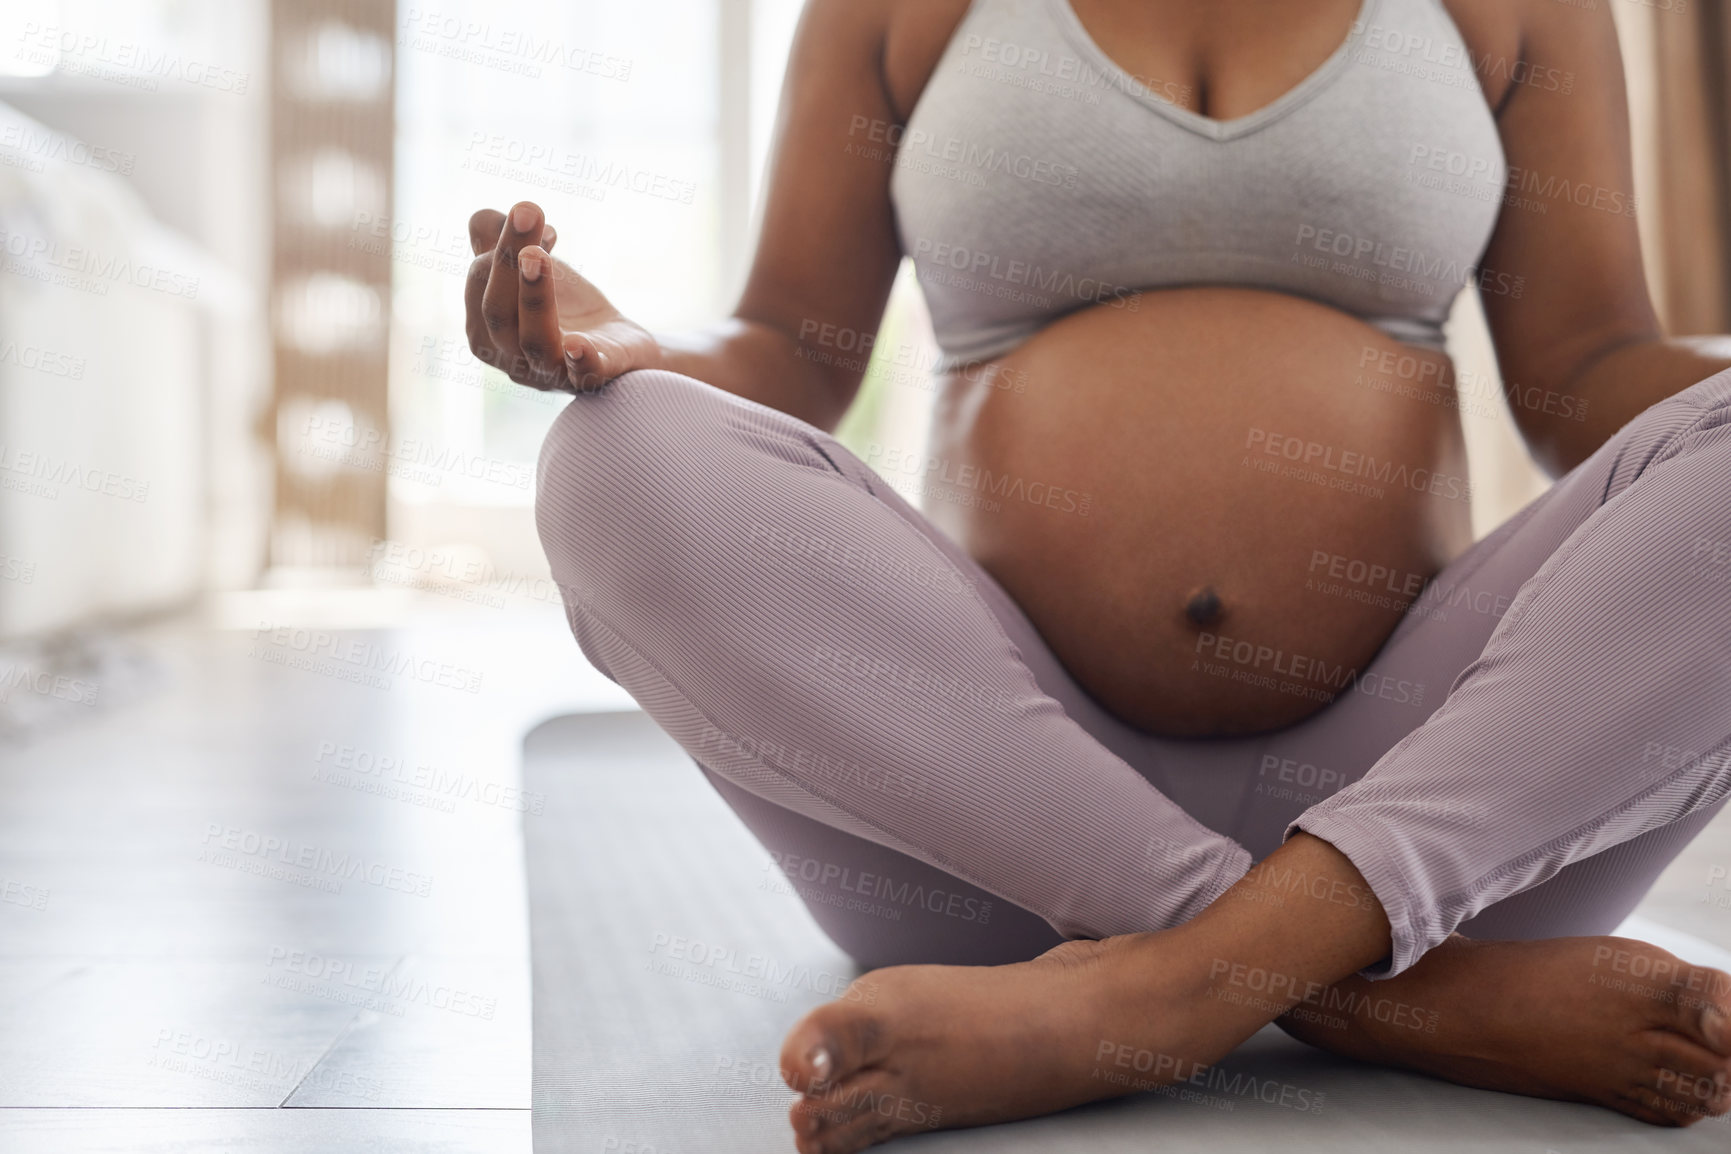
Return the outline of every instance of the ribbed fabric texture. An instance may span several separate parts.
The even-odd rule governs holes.
[[[537,515],[541,537],[583,650],[700,763],[764,799],[906,853],[1032,910],[1069,936],[1117,933],[1184,920],[1204,907],[1248,869],[1248,852],[1200,825],[1086,733],[1036,682],[968,573],[934,542],[935,531],[837,442],[805,423],[675,374],[639,371],[596,395],[577,398],[557,419],[542,450]],[[1146,873],[1096,874],[1084,864],[1139,861],[1155,836],[1187,848],[1160,886],[1150,886]],[[1053,872],[1060,859],[1083,868]]]
[[[1220,122],[1178,106],[1185,93],[1168,78],[1131,76],[1095,43],[1067,0],[974,0],[896,141],[891,188],[903,249],[913,259],[947,368],[1004,354],[1061,315],[1097,303],[1131,310],[1136,290],[1211,284],[1263,289],[1325,302],[1406,343],[1443,349],[1443,327],[1460,287],[1477,277],[1494,293],[1520,295],[1519,277],[1477,268],[1501,209],[1507,166],[1496,126],[1459,33],[1439,0],[1366,0],[1335,54],[1277,100],[1244,117]],[[856,124],[847,147],[868,158],[891,149],[880,128]]]
[[[1731,794],[1731,450],[1731,374],[1721,374],[1640,416],[1545,499],[1559,511],[1602,500],[1520,589],[1481,655],[1460,675],[1439,711],[1381,759],[1366,777],[1305,813],[1294,825],[1332,842],[1358,865],[1399,927],[1390,973],[1398,973],[1474,914],[1555,877],[1563,867],[1717,805]]]
[[[542,452],[536,518],[578,643],[707,770],[761,803],[737,808],[772,851],[781,836],[847,864],[860,846],[882,847],[874,867],[954,880],[955,893],[993,895],[1035,914],[1067,937],[1168,928],[1196,914],[1296,827],[1333,841],[1367,877],[1395,927],[1393,975],[1480,913],[1506,937],[1608,932],[1731,790],[1731,565],[1712,560],[1731,538],[1731,373],[1720,374],[1649,410],[1550,491],[1440,574],[1374,661],[1335,703],[1294,728],[1245,740],[1183,741],[1141,734],[1109,716],[1069,679],[1024,615],[989,576],[832,437],[793,418],[674,373],[638,371],[572,403],[555,422]],[[849,930],[813,891],[799,890],[831,935],[865,941],[889,923],[867,919]],[[967,926],[985,948],[1012,955],[1032,940],[1021,922],[1017,941],[990,943],[991,923]]]

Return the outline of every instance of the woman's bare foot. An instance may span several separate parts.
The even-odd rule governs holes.
[[[1176,963],[1185,952],[1170,940],[1182,930],[1066,943],[1027,963],[993,967],[899,966],[864,975],[844,997],[812,1012],[789,1033],[780,1058],[784,1079],[802,1095],[789,1112],[800,1154],[848,1154],[912,1131],[982,1125],[1035,1116],[1156,1085],[1153,1073],[1143,1085],[1130,1085],[1113,1062],[1121,1047],[1156,1050],[1169,1082],[1226,1054],[1273,1015],[1222,1014],[1193,976],[1196,967]],[[1136,1064],[1151,1070],[1153,1059]]]
[[[802,1095],[790,1112],[800,1154],[849,1154],[900,1134],[929,1129],[980,1125],[1039,1115],[1192,1077],[1299,1001],[1307,989],[1334,983],[1388,954],[1389,922],[1355,866],[1328,843],[1299,832],[1264,863],[1275,868],[1253,870],[1193,921],[1169,931],[1067,943],[1030,962],[1000,967],[902,966],[865,974],[841,999],[811,1012],[789,1033],[780,1056],[784,1079]],[[1286,970],[1265,998],[1247,1002],[1219,996],[1236,968]]]
[[[1278,1021],[1289,1033],[1320,1048],[1370,1061],[1413,1068],[1465,1085],[1605,1106],[1652,1124],[1684,1126],[1731,1111],[1731,974],[1686,964],[1657,946],[1620,938],[1578,938],[1525,942],[1475,942],[1456,936],[1395,979],[1375,983],[1353,978],[1312,994]]]
[[[1031,962],[1001,967],[905,966],[868,973],[845,997],[811,1013],[787,1036],[782,1055],[783,1076],[802,1095],[790,1112],[800,1154],[849,1154],[904,1133],[1011,1121],[1179,1081],[1223,1057],[1284,1005],[1278,998],[1291,990],[1304,999],[1281,1023],[1312,1044],[1374,1062],[1406,1066],[1470,1086],[1598,1104],[1657,1125],[1684,1126],[1731,1109],[1731,975],[1687,965],[1655,946],[1613,937],[1480,944],[1456,937],[1397,979],[1374,983],[1355,978],[1333,984],[1330,993],[1261,968],[1240,975],[1216,962],[1200,965],[1195,941],[1181,930],[1066,944]]]

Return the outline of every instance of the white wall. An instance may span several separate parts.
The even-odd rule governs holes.
[[[104,618],[129,616],[185,602],[205,588],[250,586],[258,572],[269,508],[270,461],[255,433],[269,396],[269,346],[262,305],[268,262],[268,87],[263,0],[211,0],[188,7],[143,0],[123,6],[70,0],[29,4],[0,49],[0,113],[0,231],[7,235],[0,289],[0,638],[40,634]],[[49,52],[61,39],[55,30],[104,32],[103,47]],[[168,63],[151,69],[120,51],[143,46]]]

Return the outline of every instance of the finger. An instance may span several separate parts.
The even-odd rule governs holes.
[[[482,314],[484,291],[492,269],[492,252],[486,252],[472,262],[465,283],[465,329],[471,351],[483,363],[492,364],[497,354]]]
[[[516,257],[523,247],[539,243],[547,226],[541,209],[532,202],[524,201],[514,205],[499,234],[496,249],[500,256],[512,262],[513,268]]]
[[[549,224],[544,227],[541,242],[541,247],[550,253],[557,241],[557,231]]]
[[[519,283],[518,256],[523,247],[539,236],[544,223],[540,209],[530,202],[519,202],[511,211],[500,233],[494,250],[493,269],[483,294],[482,313],[494,345],[502,361],[497,363],[515,380],[521,379],[522,372],[517,332]]]
[[[474,255],[480,255],[494,248],[497,242],[505,221],[505,214],[493,209],[480,209],[469,218],[469,234]]]
[[[518,346],[538,387],[565,380],[560,332],[557,318],[551,259],[540,246],[526,246],[518,255],[520,282],[518,293]]]
[[[616,374],[605,347],[592,334],[574,333],[563,334],[563,368],[566,380],[570,387],[579,392],[591,392],[600,389]]]

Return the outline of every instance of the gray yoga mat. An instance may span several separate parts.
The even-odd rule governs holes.
[[[545,805],[525,818],[533,965],[533,1132],[537,1154],[775,1154],[794,1150],[784,1113],[792,1098],[775,1072],[780,1038],[805,1010],[837,994],[855,974],[849,961],[818,930],[763,852],[680,749],[640,712],[566,716],[544,723],[525,739],[525,789]],[[1193,1098],[1148,1094],[1006,1126],[918,1135],[884,1149],[978,1154],[1323,1152],[1335,1154],[1476,1150],[1544,1154],[1724,1151],[1731,1147],[1731,1125],[1709,1121],[1687,1131],[1657,1130],[1600,1109],[1485,1092],[1330,1057],[1292,1041],[1271,1026],[1221,1062],[1215,1088]]]

